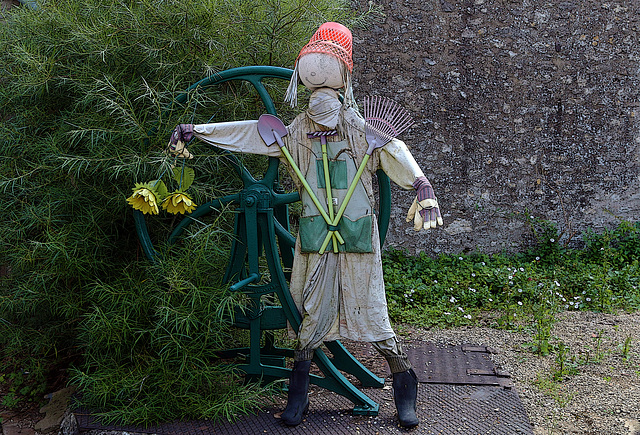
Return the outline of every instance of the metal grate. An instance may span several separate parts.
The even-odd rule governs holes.
[[[496,370],[489,356],[494,350],[481,346],[436,346],[430,343],[418,342],[407,345],[407,352],[413,364],[419,379],[418,415],[422,424],[415,429],[408,431],[397,426],[396,412],[389,380],[385,389],[362,389],[366,394],[380,404],[379,414],[375,416],[352,416],[353,404],[343,397],[331,392],[312,386],[310,394],[310,410],[303,423],[296,427],[287,427],[273,416],[284,408],[284,397],[281,405],[268,407],[254,415],[244,416],[236,422],[193,421],[169,423],[150,427],[102,425],[92,417],[90,413],[78,411],[76,415],[81,432],[96,429],[150,434],[187,435],[202,435],[217,434],[230,435],[263,434],[288,435],[313,433],[317,435],[352,434],[396,434],[410,432],[414,434],[502,434],[506,435],[533,434],[527,415],[515,389],[510,388],[508,374]],[[365,357],[368,350],[359,352]]]
[[[312,433],[316,435],[358,434],[399,434],[409,432],[397,426],[392,394],[391,390],[367,389],[365,393],[381,404],[378,416],[353,416],[351,412],[352,404],[341,396],[322,390],[315,390],[310,398],[310,412],[300,426],[288,428],[273,416],[282,409],[269,408],[254,415],[246,416],[235,422],[224,422],[216,424],[209,421],[197,421],[173,423],[145,428],[130,426],[101,426],[86,415],[77,415],[81,432],[93,429],[175,435],[207,435],[214,434],[237,435],[258,434],[291,435]],[[533,434],[527,415],[515,390],[492,386],[429,384],[422,383],[419,388],[418,415],[422,424],[410,432],[414,434],[495,434],[500,435]]]
[[[496,369],[490,357],[490,353],[496,353],[496,351],[485,346],[465,345],[451,346],[437,346],[431,343],[413,344],[408,346],[407,353],[420,382],[450,384],[481,385],[494,385],[508,388],[513,387],[508,372]]]

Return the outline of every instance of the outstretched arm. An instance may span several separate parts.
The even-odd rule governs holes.
[[[276,146],[270,147],[265,144],[258,131],[257,124],[258,120],[251,120],[247,121],[242,121],[226,122],[207,124],[181,124],[176,127],[171,137],[169,145],[169,152],[179,157],[185,157],[189,158],[192,156],[185,146],[194,136],[202,141],[222,149],[243,153],[258,154],[276,157],[280,157],[281,153],[280,148]]]
[[[380,167],[396,184],[405,189],[415,189],[417,194],[407,214],[407,222],[414,220],[414,230],[435,228],[439,225],[443,225],[440,209],[432,186],[415,160],[404,142],[394,139],[379,150]]]

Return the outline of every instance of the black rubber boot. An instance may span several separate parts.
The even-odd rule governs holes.
[[[295,361],[290,377],[287,406],[281,415],[282,421],[288,426],[295,426],[301,423],[304,414],[308,411],[309,404],[308,395],[309,383],[310,359],[303,361]]]
[[[406,371],[393,374],[393,387],[394,399],[396,406],[399,421],[401,426],[408,428],[417,426],[419,423],[416,413],[417,407],[417,397],[418,385],[417,376],[412,368]]]

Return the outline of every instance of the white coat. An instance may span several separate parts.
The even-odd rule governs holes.
[[[291,293],[303,320],[298,333],[299,349],[316,348],[324,341],[332,341],[342,337],[353,340],[371,342],[383,341],[395,336],[389,321],[384,285],[379,237],[376,220],[372,219],[371,243],[372,253],[333,252],[330,243],[326,253],[321,255],[316,252],[301,252],[300,235],[296,241],[294,261],[290,286]],[[410,190],[414,179],[424,175],[407,147],[401,140],[394,139],[383,147],[374,150],[361,177],[359,190],[372,206],[370,214],[376,204],[371,176],[380,168],[400,187]],[[259,154],[280,158],[285,165],[289,166],[277,144],[268,147],[258,133],[257,120],[194,125],[194,135],[203,141],[227,150],[244,153]],[[307,138],[307,133],[325,129],[312,120],[306,111],[300,114],[287,128],[288,134],[283,141],[302,173],[306,175],[316,160],[311,139]],[[359,166],[368,147],[365,137],[364,120],[356,110],[343,106],[337,128],[338,136],[327,140],[346,141],[355,166]],[[301,195],[305,194],[302,185],[294,173],[290,171]],[[306,180],[315,187],[316,180]],[[321,197],[320,202],[326,204]]]

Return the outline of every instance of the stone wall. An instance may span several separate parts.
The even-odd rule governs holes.
[[[354,30],[354,87],[357,98],[369,94],[389,96],[411,110],[417,124],[402,136],[436,189],[445,222],[445,228],[418,234],[403,219],[414,194],[393,187],[392,221],[386,245],[405,247],[411,252],[440,253],[515,251],[527,244],[528,227],[523,216],[533,216],[554,222],[563,233],[560,242],[576,241],[587,227],[599,231],[616,225],[621,219],[635,221],[640,217],[640,185],[638,174],[640,147],[640,1],[606,2],[595,1],[469,0],[380,0],[385,17],[366,30]],[[358,9],[365,10],[369,2],[359,0]]]

